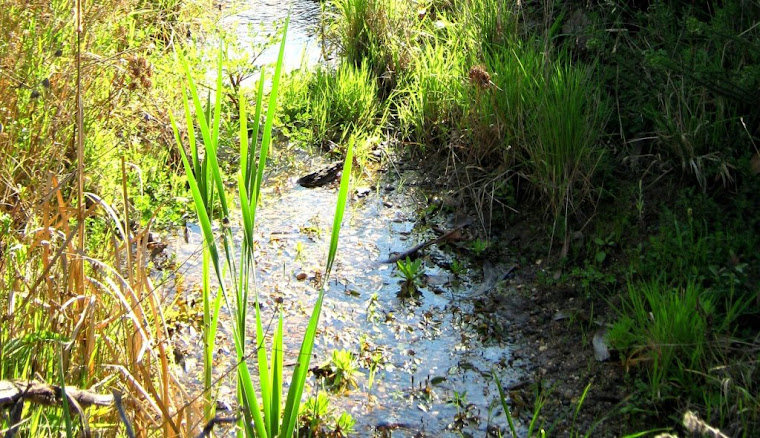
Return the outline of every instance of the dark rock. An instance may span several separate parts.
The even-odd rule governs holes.
[[[336,180],[340,175],[342,169],[343,163],[342,161],[338,161],[321,168],[315,172],[309,174],[302,177],[297,180],[297,183],[303,187],[308,188],[322,187]]]

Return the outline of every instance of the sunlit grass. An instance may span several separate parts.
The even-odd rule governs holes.
[[[160,430],[165,434],[180,433],[183,427],[172,410],[184,402],[170,370],[170,343],[166,336],[161,297],[148,274],[151,258],[147,245],[149,229],[161,209],[144,201],[148,198],[168,203],[177,192],[167,186],[173,183],[171,161],[161,140],[166,133],[162,111],[155,102],[174,102],[173,77],[162,68],[172,61],[160,55],[169,41],[167,29],[183,34],[193,26],[182,20],[195,2],[143,4],[139,14],[133,13],[139,2],[128,0],[89,4],[81,16],[81,33],[78,41],[74,10],[70,2],[8,2],[0,15],[3,37],[0,43],[0,89],[0,163],[0,288],[0,379],[43,380],[49,383],[88,389],[96,384],[145,397],[145,406],[131,417],[137,431]],[[82,424],[71,404],[67,413],[60,407],[31,407],[25,410],[19,433],[31,436],[54,436],[78,434]],[[113,411],[101,409],[91,412],[92,429],[116,429],[118,422]],[[143,167],[161,165],[154,179],[138,184]],[[3,417],[1,428],[10,427],[9,418]],[[76,97],[78,86],[83,92],[81,100]]]
[[[319,294],[311,314],[283,406],[283,315],[279,313],[268,354],[258,289],[251,287],[255,268],[254,237],[257,208],[261,193],[261,187],[272,139],[272,127],[284,51],[285,38],[283,34],[278,61],[273,75],[258,156],[249,147],[245,97],[240,94],[240,167],[237,180],[237,201],[241,208],[243,237],[240,248],[235,248],[231,226],[223,225],[221,234],[218,238],[213,231],[213,222],[218,220],[225,224],[230,220],[229,203],[222,183],[223,179],[216,156],[221,115],[222,85],[222,55],[219,56],[213,116],[204,110],[186,62],[181,60],[186,73],[196,117],[194,122],[190,106],[186,100],[185,111],[191,157],[187,157],[176,122],[172,119],[176,139],[185,168],[205,242],[204,261],[204,371],[206,391],[210,391],[213,356],[213,341],[218,323],[220,296],[235,317],[232,324],[237,366],[237,395],[245,417],[239,424],[247,436],[279,436],[290,437],[295,429],[325,292],[325,283],[329,277],[336,255],[340,228],[347,199],[354,143],[348,144],[326,266]],[[255,313],[256,352],[246,352],[247,316],[250,305]],[[262,112],[264,72],[262,69],[256,101],[255,122]],[[248,367],[248,358],[255,354],[258,371],[258,392],[254,386],[254,379]],[[207,277],[212,268],[219,282],[219,290],[213,298]],[[204,142],[199,145],[192,134],[196,121]],[[258,127],[255,123],[252,136],[253,145],[257,145]]]

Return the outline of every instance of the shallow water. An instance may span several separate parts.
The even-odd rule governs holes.
[[[236,26],[240,46],[247,51],[252,45],[266,41],[266,36],[278,30],[290,12],[290,20],[286,42],[286,49],[283,66],[286,71],[293,70],[302,64],[309,65],[315,65],[320,61],[321,49],[318,38],[321,9],[319,0],[236,0],[226,3],[224,7],[233,12],[223,20],[222,25],[229,26]],[[279,46],[267,48],[257,59],[256,64],[273,64],[277,59]]]
[[[421,178],[414,170],[384,177],[361,198],[354,194],[343,224],[337,258],[328,285],[311,368],[324,364],[336,349],[347,349],[358,358],[361,376],[357,376],[357,387],[345,393],[329,393],[330,405],[337,415],[346,410],[356,419],[355,436],[485,436],[491,423],[507,427],[490,374],[495,370],[505,386],[521,379],[521,361],[511,359],[511,345],[502,339],[484,338],[482,329],[472,322],[475,311],[470,295],[479,289],[481,270],[477,263],[460,279],[442,267],[452,258],[433,246],[427,250],[424,265],[427,281],[416,299],[400,299],[401,282],[394,266],[377,262],[435,236],[427,227],[418,226],[419,212],[427,206],[427,196],[414,185]],[[317,277],[324,269],[338,189],[334,188],[304,189],[294,183],[309,158],[297,157],[301,171],[281,170],[264,184],[263,200],[257,214],[256,284],[268,329],[278,307],[285,311],[285,364],[293,364],[316,296]],[[320,51],[315,36],[320,10],[318,1],[296,0],[288,4],[271,0],[254,0],[233,3],[238,12],[224,22],[238,26],[242,46],[257,41],[248,37],[248,27],[263,25],[264,32],[271,32],[275,21],[283,20],[292,7],[285,62],[288,70],[299,66],[303,58],[310,66],[319,62]],[[177,236],[170,245],[184,279],[179,290],[189,302],[196,296],[201,279],[200,232],[195,224],[188,227],[187,240]],[[193,393],[200,393],[202,364],[200,338],[190,327],[177,333],[175,342],[185,350],[183,378]],[[230,312],[223,310],[217,341],[214,377],[220,377],[234,366]],[[221,378],[217,397],[230,402],[235,399],[232,377]],[[315,395],[320,385],[313,376],[308,379],[305,395]],[[260,57],[258,63],[275,62],[277,49],[270,49]],[[368,379],[373,356],[380,357],[372,386]],[[252,349],[254,322],[250,308],[248,326]]]
[[[338,412],[347,411],[357,420],[355,431],[358,436],[434,436],[460,436],[461,431],[484,437],[491,417],[502,410],[496,407],[498,394],[490,376],[495,369],[506,386],[520,379],[519,364],[512,362],[510,344],[492,339],[485,341],[474,325],[466,322],[474,310],[468,294],[478,288],[466,277],[458,279],[432,261],[447,257],[435,248],[427,249],[424,265],[428,280],[417,300],[403,299],[397,295],[401,288],[394,266],[376,262],[432,237],[432,232],[417,228],[418,213],[426,196],[409,184],[419,177],[413,171],[381,182],[362,198],[354,197],[344,220],[337,257],[327,291],[311,368],[324,364],[335,349],[346,349],[359,358],[360,375],[356,388],[345,393],[330,393],[330,405]],[[286,364],[294,362],[311,309],[317,295],[313,279],[324,267],[337,194],[337,188],[303,189],[286,173],[265,183],[262,203],[257,214],[257,288],[264,306],[265,320],[269,323],[279,300],[285,315]],[[171,246],[179,262],[187,261],[182,268],[186,286],[200,283],[199,230],[191,226],[187,244],[178,238]],[[229,313],[223,311],[215,376],[232,367],[233,351]],[[185,379],[200,391],[199,379],[202,363],[197,336],[186,336],[185,343],[192,344],[187,360]],[[368,379],[370,359],[374,353],[381,357],[372,387]],[[222,399],[233,400],[231,379],[223,379]],[[316,395],[316,380],[311,376],[306,395]],[[499,415],[493,422],[506,427],[504,416]],[[251,317],[249,339],[253,339],[254,322]],[[296,279],[303,272],[309,277],[302,281]],[[472,275],[480,276],[479,269],[472,269]]]

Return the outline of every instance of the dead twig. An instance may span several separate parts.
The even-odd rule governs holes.
[[[435,244],[449,240],[456,233],[463,228],[471,224],[473,220],[469,219],[461,223],[442,235],[436,238],[417,245],[401,253],[384,260],[379,261],[379,263],[384,264],[396,263],[398,261],[410,257],[419,251]]]
[[[217,416],[208,421],[208,422],[201,432],[196,438],[203,438],[210,437],[214,427],[217,425],[226,424],[234,424],[239,420],[239,416],[229,417],[225,417]]]
[[[48,384],[42,382],[13,380],[0,380],[0,409],[4,409],[19,402],[29,402],[49,406],[59,406],[62,401],[62,392],[60,386]],[[110,406],[114,404],[114,399],[112,395],[105,395],[83,390],[74,387],[66,386],[66,393],[70,400],[74,401],[84,408],[92,405],[99,406]]]

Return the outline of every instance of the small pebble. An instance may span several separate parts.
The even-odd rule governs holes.
[[[306,279],[307,278],[307,274],[305,272],[301,272],[296,275],[296,279],[299,281],[302,281]]]

